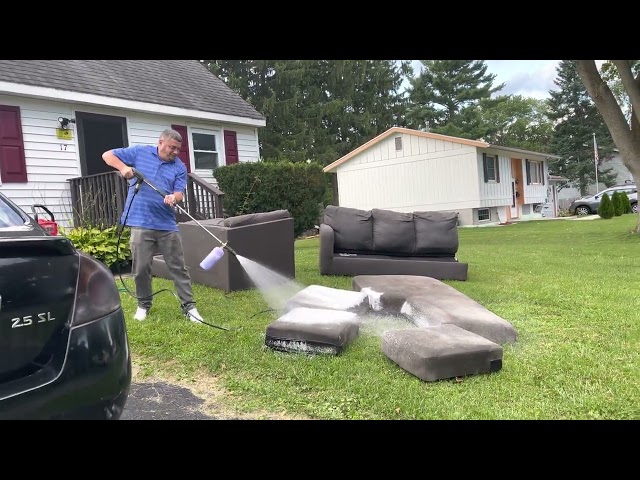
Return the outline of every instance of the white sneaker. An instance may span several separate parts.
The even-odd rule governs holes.
[[[186,315],[191,321],[197,323],[204,322],[203,318],[201,316],[195,307],[194,307],[189,310],[188,311]]]
[[[147,315],[147,309],[141,308],[143,307],[138,307],[134,316],[134,319],[140,321],[142,321],[146,319]]]

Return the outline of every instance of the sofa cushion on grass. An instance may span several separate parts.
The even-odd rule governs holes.
[[[325,354],[336,355],[342,352],[359,334],[359,322],[356,313],[334,310],[299,307],[291,310],[268,325],[265,334],[265,346],[280,351],[313,354]]]
[[[225,218],[224,221],[224,226],[232,228],[237,227],[265,222],[287,218],[290,218],[290,213],[286,210],[274,210],[276,211],[254,213]]]
[[[368,211],[345,207],[338,207],[331,205],[326,207],[324,214],[324,222],[333,228],[335,237],[334,241],[335,251],[369,251],[373,249],[372,232],[372,213]]]
[[[407,254],[408,255],[413,253],[416,237],[412,213],[405,213],[388,210],[372,209],[373,225],[373,239],[374,251],[378,253],[391,252]]]
[[[287,300],[284,310],[286,312],[300,307],[313,308],[346,311],[358,313],[363,313],[369,311],[369,300],[366,292],[359,292],[316,285],[310,285],[299,291]]]
[[[476,374],[494,372],[500,370],[502,366],[503,348],[499,345],[473,333],[451,324],[445,324],[439,326],[400,330],[393,330],[385,332],[382,339],[382,351],[391,360],[408,372],[425,381],[433,381]]]
[[[458,215],[454,212],[414,212],[413,216],[415,231],[415,247],[413,253],[417,254],[444,255],[455,255],[459,247],[458,230],[457,232]]]

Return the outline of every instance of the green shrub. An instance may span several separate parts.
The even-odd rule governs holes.
[[[598,208],[598,214],[601,218],[606,219],[610,219],[615,215],[614,208],[611,198],[607,194],[603,194],[600,204]]]
[[[620,196],[620,192],[616,191],[614,191],[612,196],[611,199],[615,216],[621,216],[624,212],[624,206],[622,202],[622,200]]]
[[[294,235],[299,236],[305,231],[314,227],[317,223],[322,206],[325,202],[328,180],[320,165],[316,163],[279,161],[275,162],[243,162],[219,167],[213,172],[219,186],[224,193],[223,208],[226,216],[233,216],[251,213],[265,212],[283,209],[288,210],[294,220]]]
[[[632,207],[628,196],[626,192],[622,191],[620,192],[621,202],[623,206],[623,214],[632,213]]]
[[[118,234],[117,225],[103,229],[78,227],[69,230],[61,229],[60,233],[71,240],[75,247],[79,250],[94,257],[102,262],[111,269],[122,266],[124,264],[128,263],[131,258],[131,253],[129,244],[130,234],[130,229],[126,228],[122,231],[119,246],[118,245]]]

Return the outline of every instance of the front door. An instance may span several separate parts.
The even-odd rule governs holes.
[[[511,207],[511,218],[519,218],[521,209],[521,206],[524,202],[523,177],[523,160],[518,158],[511,158],[511,194],[512,198]]]
[[[518,214],[517,191],[517,187],[516,180],[512,179],[511,183],[512,201],[510,209],[510,217],[513,218],[518,218]]]
[[[122,117],[81,112],[75,112],[78,135],[79,154],[81,165],[81,175],[85,176],[116,171],[102,160],[102,154],[108,150],[128,146],[126,131],[126,119]]]

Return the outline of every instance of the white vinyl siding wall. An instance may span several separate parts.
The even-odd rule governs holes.
[[[551,191],[549,187],[547,166],[545,161],[538,159],[533,159],[529,158],[530,161],[539,162],[542,164],[543,179],[543,183],[532,184],[528,185],[527,183],[526,166],[526,162],[524,158],[522,161],[522,167],[523,171],[522,176],[524,184],[524,192],[525,204],[545,203],[547,199],[551,200]]]
[[[478,174],[477,178],[480,194],[480,208],[510,205],[512,200],[511,187],[511,162],[510,158],[497,153],[478,149],[477,162]],[[492,181],[484,182],[483,153],[490,155],[497,155],[498,161],[499,182]]]
[[[457,210],[479,206],[478,168],[475,147],[442,140],[422,137],[403,133],[391,135],[336,168],[338,182],[339,202],[341,206],[364,209],[379,208],[405,212],[416,211]],[[396,152],[396,139],[399,135],[402,139],[402,150]]]
[[[56,138],[55,129],[59,127],[57,117],[75,118],[76,111],[121,117],[125,118],[129,145],[142,144],[157,144],[161,131],[172,125],[186,125],[190,137],[191,127],[215,132],[219,135],[216,139],[220,162],[224,162],[224,142],[222,134],[224,129],[236,131],[239,161],[259,161],[259,150],[257,128],[229,124],[209,123],[176,117],[156,115],[85,105],[81,105],[4,95],[0,95],[0,104],[20,107],[28,183],[1,183],[0,190],[28,213],[31,213],[31,204],[42,203],[51,210],[59,224],[63,226],[70,226],[72,212],[68,179],[81,176],[77,130],[77,125],[69,124],[73,136],[72,140],[60,140]],[[191,171],[216,184],[211,171],[195,170],[191,164]],[[193,150],[191,138],[189,138],[190,158],[193,159]]]
[[[0,188],[3,193],[31,215],[31,205],[37,203],[45,205],[54,215],[56,220],[64,225],[72,216],[68,179],[80,176],[80,166],[75,125],[68,125],[73,131],[73,138],[69,140],[56,139],[55,129],[59,127],[58,116],[73,118],[72,106],[68,104],[0,95],[0,105],[20,106],[20,112],[28,183],[3,183]],[[40,209],[36,212],[48,220],[48,215]]]
[[[511,172],[513,154],[507,155],[503,152],[497,152],[494,150],[478,150],[478,163],[479,175],[478,179],[481,195],[481,207],[488,207],[509,206],[512,202],[512,193],[511,186],[512,178],[517,178],[516,172]],[[521,166],[521,177],[523,182],[524,192],[524,204],[545,203],[548,193],[548,168],[546,160],[542,157],[533,157],[527,158],[531,161],[540,162],[543,167],[543,172],[544,184],[537,184],[527,185],[526,163],[524,155],[518,154],[519,162]],[[484,182],[483,165],[483,152],[492,155],[498,155],[499,161],[499,170],[500,182]]]

